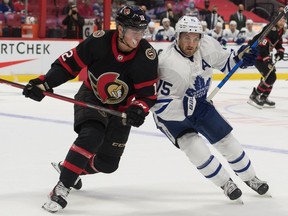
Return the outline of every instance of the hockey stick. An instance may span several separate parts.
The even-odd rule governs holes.
[[[254,48],[258,46],[258,45],[268,34],[277,23],[288,11],[288,5],[286,5],[283,11],[279,13],[277,17],[271,22],[270,23],[265,30],[254,43],[250,46],[250,48]],[[211,100],[218,92],[229,79],[243,63],[243,59],[241,59],[228,73],[224,78],[210,94],[207,98],[207,101],[211,101]],[[246,48],[248,51],[249,47]]]
[[[274,64],[272,64],[270,69],[266,76],[264,77],[263,78],[264,81],[266,81],[266,80],[274,69],[276,64],[279,60],[279,58],[276,58]]]
[[[100,111],[102,111],[106,113],[126,119],[126,113],[124,113],[114,110],[109,109],[99,106],[94,105],[89,103],[78,101],[74,99],[60,95],[53,93],[45,91],[43,91],[43,93],[46,97],[47,96],[57,99],[68,102],[85,107],[94,109]],[[6,84],[17,88],[24,89],[25,85],[20,84],[6,80],[0,78],[0,83]]]

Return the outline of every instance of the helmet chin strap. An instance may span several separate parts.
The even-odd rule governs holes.
[[[124,39],[124,35],[126,31],[124,28],[125,27],[121,27],[123,28],[122,33],[123,37],[118,36],[120,37],[119,38],[120,42],[121,42],[127,46],[132,49],[135,49],[129,45]]]

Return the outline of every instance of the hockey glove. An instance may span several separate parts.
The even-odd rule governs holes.
[[[284,51],[282,50],[277,50],[277,53],[275,55],[275,59],[277,59],[277,61],[282,60],[284,57]]]
[[[36,101],[40,102],[45,96],[43,93],[43,91],[46,91],[53,92],[53,88],[52,90],[45,81],[39,78],[34,79],[30,80],[28,84],[24,87],[23,91],[23,95],[26,97],[28,97]]]
[[[239,67],[243,69],[248,67],[249,66],[253,66],[255,64],[256,58],[258,54],[258,52],[257,48],[252,48],[248,46],[250,45],[243,45],[237,50],[238,55],[234,57],[234,59],[237,63],[241,60],[243,60],[243,62],[241,66]]]
[[[126,118],[126,123],[124,124],[131,126],[137,127],[141,126],[144,122],[145,118],[147,115],[143,109],[139,106],[136,106],[132,105],[130,106],[129,106],[125,113],[126,113],[127,117]]]
[[[267,66],[270,70],[273,66],[273,63],[271,58],[269,57],[265,58],[264,58],[263,62],[268,65]]]
[[[235,41],[237,45],[240,45],[244,43],[245,42],[245,38],[237,38],[237,40]]]

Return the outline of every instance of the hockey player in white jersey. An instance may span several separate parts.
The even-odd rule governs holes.
[[[242,46],[237,52],[224,50],[219,43],[213,38],[203,34],[201,24],[197,18],[188,16],[181,17],[176,25],[176,41],[159,55],[159,80],[157,88],[158,96],[157,102],[152,109],[155,121],[158,127],[172,142],[176,147],[180,148],[203,175],[224,190],[224,194],[231,200],[235,200],[241,197],[242,192],[232,180],[227,171],[218,160],[210,151],[206,143],[205,138],[222,154],[236,174],[251,188],[259,194],[262,195],[268,191],[269,187],[267,183],[257,178],[249,158],[238,141],[234,137],[231,132],[232,128],[224,118],[217,111],[212,103],[206,100],[208,90],[211,83],[213,68],[217,68],[223,72],[227,72],[241,59],[243,59],[242,69],[254,64],[257,53],[256,49],[250,49],[250,52],[242,52],[247,46]]]

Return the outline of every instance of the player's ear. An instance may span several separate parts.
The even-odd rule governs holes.
[[[123,27],[121,25],[117,25],[117,27],[118,33],[120,38],[123,38]]]

